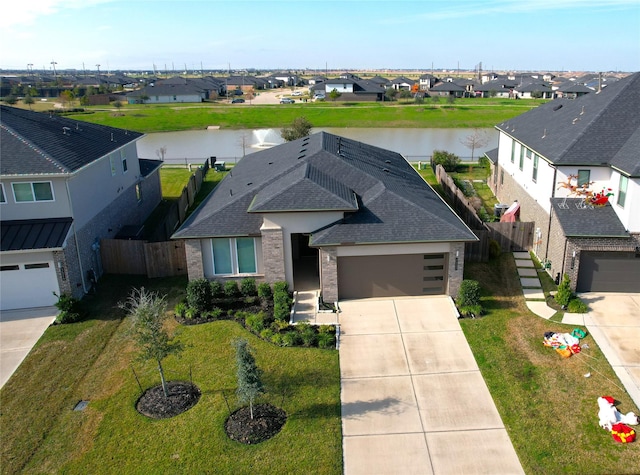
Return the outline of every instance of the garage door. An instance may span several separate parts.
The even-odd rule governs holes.
[[[339,299],[345,299],[380,297],[410,296],[444,294],[446,290],[446,254],[413,254],[411,255],[352,256],[338,258],[338,273]]]
[[[35,307],[52,306],[57,302],[57,298],[53,295],[53,292],[59,293],[57,278],[52,261],[26,264],[4,265],[0,266],[0,309],[5,310]]]
[[[581,251],[580,256],[580,263],[577,287],[577,292],[640,292],[640,258],[633,252],[601,252]]]

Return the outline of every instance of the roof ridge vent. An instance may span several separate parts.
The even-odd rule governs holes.
[[[585,111],[585,108],[583,104],[581,110],[580,115],[583,115]]]
[[[112,131],[111,134],[111,142],[112,142],[116,141],[114,139],[114,135]]]
[[[63,126],[63,135],[70,135],[71,129],[70,127]]]

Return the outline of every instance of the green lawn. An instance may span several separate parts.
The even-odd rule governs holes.
[[[461,128],[490,127],[521,114],[541,104],[540,100],[522,101],[513,101],[493,99],[459,99],[452,105],[443,102],[436,104],[427,101],[423,104],[321,102],[292,104],[285,107],[278,105],[251,105],[239,107],[227,104],[215,103],[168,105],[126,105],[117,111],[98,106],[85,108],[87,113],[67,116],[75,119],[148,133],[153,132],[203,129],[211,125],[234,129],[247,128],[279,128],[287,126],[297,117],[304,116],[316,127],[382,127],[405,128]]]
[[[161,279],[150,281],[120,276],[109,276],[100,280],[99,295],[86,298],[85,305],[92,310],[92,319],[76,324],[50,327],[35,348],[0,392],[2,433],[2,473],[136,474],[165,473],[207,473],[234,474],[267,473],[342,473],[339,365],[337,351],[299,348],[280,348],[256,338],[235,322],[225,321],[183,327],[171,322],[186,350],[180,358],[168,357],[164,364],[168,379],[191,380],[202,390],[201,400],[192,409],[172,419],[152,420],[136,412],[135,403],[140,394],[133,370],[144,388],[159,384],[159,376],[153,364],[139,362],[128,334],[129,322],[114,305],[125,298],[131,287],[143,285],[168,294],[172,305],[182,297],[186,279]],[[239,336],[247,338],[256,351],[256,359],[269,392],[258,402],[269,402],[284,409],[288,418],[283,430],[271,440],[254,446],[248,446],[229,440],[222,427],[229,414],[225,395],[233,411],[237,407],[235,395],[235,360],[231,340]],[[81,412],[71,410],[79,400],[90,400],[89,406]]]
[[[550,322],[532,314],[525,306],[512,254],[506,253],[498,260],[487,264],[465,263],[465,277],[479,281],[484,291],[482,302],[488,313],[480,319],[461,319],[461,325],[526,473],[533,474],[628,474],[637,473],[640,466],[640,446],[636,443],[624,445],[614,442],[610,434],[599,427],[597,397],[612,394],[620,403],[621,412],[638,411],[600,350],[590,335],[581,341],[590,347],[581,353],[564,360],[553,350],[542,345],[544,332],[570,332],[574,327]],[[583,377],[587,372],[592,374],[589,378]]]

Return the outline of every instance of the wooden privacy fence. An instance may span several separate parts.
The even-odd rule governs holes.
[[[535,222],[500,222],[486,223],[478,216],[474,207],[470,204],[469,200],[456,185],[452,178],[447,174],[441,165],[437,165],[435,169],[436,177],[451,205],[464,222],[470,227],[479,239],[479,242],[467,243],[465,247],[465,260],[473,262],[486,262],[489,258],[489,244],[491,240],[497,240],[503,252],[524,251],[531,249]]]
[[[128,240],[102,239],[100,245],[101,256],[104,273],[113,274],[130,274],[145,275],[149,278],[166,277],[187,274],[187,266],[185,250],[183,241],[168,241],[151,243],[138,240]]]

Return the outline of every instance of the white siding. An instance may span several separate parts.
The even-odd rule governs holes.
[[[42,177],[23,179],[24,178],[16,179],[6,178],[2,180],[6,202],[0,205],[0,212],[2,215],[2,220],[33,219],[63,217],[67,217],[71,215],[64,179],[62,178],[48,178],[44,176]],[[12,186],[12,183],[24,183],[26,182],[51,182],[54,196],[54,201],[25,202],[15,203]]]

